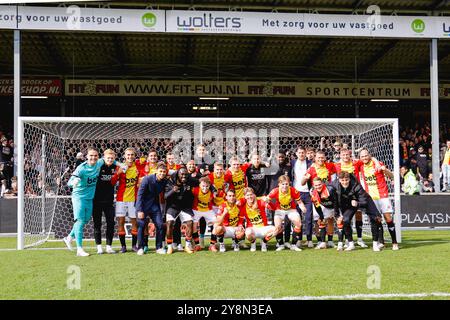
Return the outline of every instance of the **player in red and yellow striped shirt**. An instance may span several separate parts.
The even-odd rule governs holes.
[[[278,187],[272,190],[266,198],[266,200],[270,205],[272,210],[275,210],[274,219],[274,224],[277,229],[282,230],[282,225],[287,215],[288,220],[294,224],[294,228],[292,238],[291,250],[303,251],[295,245],[299,240],[302,226],[301,223],[301,218],[299,213],[296,208],[298,204],[302,211],[306,213],[306,208],[301,199],[300,198],[300,192],[293,187],[290,186],[290,180],[288,176],[283,175],[278,178]],[[282,239],[278,239],[280,245],[277,249],[277,251],[283,250],[285,248],[282,244]]]
[[[267,242],[282,230],[271,225],[268,225],[266,213],[266,203],[262,200],[258,200],[254,191],[252,188],[248,187],[244,189],[244,199],[241,199],[239,205],[241,213],[246,219],[246,226],[245,233],[247,240],[251,242],[251,246],[250,251],[256,251],[256,238],[261,238],[261,252],[267,252]]]
[[[208,225],[213,225],[216,219],[215,213],[212,209],[213,205],[214,197],[213,191],[211,189],[211,185],[209,177],[206,176],[199,179],[199,186],[192,189],[192,192],[194,196],[193,209],[194,215],[193,219],[194,223],[193,232],[193,237],[195,244],[194,250],[196,251],[202,250],[199,244],[198,226],[199,228],[199,220],[203,217]],[[216,252],[217,250],[216,246],[217,238],[215,235],[211,235],[211,239],[210,243],[209,250]]]
[[[381,167],[378,169],[369,152],[366,148],[360,151],[360,158],[362,162],[360,169],[364,188],[374,201],[377,208],[384,216],[389,232],[391,236],[393,245],[392,249],[397,250],[399,249],[396,237],[395,224],[392,218],[393,211],[392,204],[389,198],[389,192],[387,182],[385,176],[391,179],[395,178],[391,171],[386,168],[381,162],[379,163]],[[380,237],[383,233],[383,230],[380,230]],[[381,242],[380,247],[385,246]]]
[[[122,248],[121,251],[122,253],[126,252],[125,231],[125,217],[129,216],[132,226],[131,230],[132,236],[132,247],[133,251],[137,252],[137,230],[135,204],[137,194],[139,178],[139,171],[135,163],[136,153],[133,148],[127,148],[124,153],[125,163],[113,177],[110,182],[114,185],[119,181],[118,189],[116,199],[116,215],[118,222],[118,233]]]
[[[237,200],[244,199],[244,189],[247,185],[246,178],[245,174],[247,170],[251,165],[251,163],[245,163],[241,165],[239,159],[235,156],[230,159],[230,168],[226,171],[225,176],[225,180],[230,186],[230,188],[235,190]]]
[[[236,203],[236,198],[234,189],[229,189],[226,194],[226,200],[220,206],[217,215],[216,222],[214,225],[213,234],[218,236],[218,240],[219,244],[220,252],[224,252],[226,251],[224,242],[224,238],[233,238],[233,245],[234,251],[239,251],[239,241],[243,238],[244,234],[243,221],[244,220],[240,210]]]
[[[315,156],[315,160],[313,164],[312,164],[303,178],[301,184],[304,185],[309,181],[312,186],[314,177],[319,177],[324,183],[331,182],[333,177],[336,172],[335,164],[330,162],[326,162],[325,153],[322,151],[318,151]]]

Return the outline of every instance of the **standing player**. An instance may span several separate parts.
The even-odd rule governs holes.
[[[335,165],[329,162],[326,162],[325,153],[322,151],[318,151],[315,156],[315,161],[307,171],[307,172],[302,180],[301,184],[306,185],[308,181],[313,185],[314,178],[318,177],[324,183],[331,182],[336,172]],[[331,219],[327,219],[328,223],[327,227],[328,243],[328,247],[334,247],[333,240],[334,226],[334,222],[333,218],[329,218]],[[321,240],[324,241],[324,239]]]
[[[104,150],[104,164],[101,168],[97,183],[94,200],[93,207],[94,236],[97,247],[97,254],[103,254],[101,234],[102,216],[103,213],[105,215],[106,225],[106,253],[113,254],[116,252],[111,247],[114,234],[115,216],[113,203],[114,201],[114,187],[111,181],[114,175],[116,170],[116,166],[113,164],[116,156],[115,152],[110,149]],[[120,170],[118,165],[117,169]]]
[[[392,250],[398,250],[399,248],[396,237],[395,224],[392,217],[393,210],[389,195],[388,187],[385,176],[392,180],[394,177],[393,173],[388,169],[387,169],[383,163],[379,163],[381,167],[377,169],[376,165],[367,149],[362,149],[360,152],[360,157],[362,164],[359,169],[361,173],[364,188],[374,201],[377,208],[383,215],[387,225],[392,241]],[[380,245],[381,249],[384,245],[384,239],[381,238]],[[380,232],[380,238],[383,234],[382,226]]]
[[[312,162],[314,162],[316,152],[314,148],[312,147],[307,147],[306,150],[306,159]]]
[[[125,226],[125,220],[128,215],[132,226],[131,228],[132,240],[132,250],[137,253],[137,229],[135,204],[138,187],[139,175],[138,169],[135,163],[136,153],[134,148],[127,148],[124,152],[125,162],[123,167],[112,177],[112,184],[115,185],[117,181],[119,182],[116,200],[116,215],[118,222],[118,233],[121,245],[121,253],[127,252],[125,236],[126,235]]]
[[[356,181],[359,181],[359,168],[361,164],[361,160],[353,160],[352,158],[351,151],[347,149],[342,148],[340,151],[340,158],[339,162],[335,163],[336,172],[338,175],[342,172],[347,172],[350,174],[352,174]],[[362,238],[363,222],[362,212],[358,210],[355,215],[355,225],[357,233],[357,244],[363,248],[367,248],[367,246],[364,242]]]
[[[172,243],[173,237],[173,230],[176,220],[181,220],[181,223],[186,224],[185,233],[186,245],[184,250],[188,253],[193,253],[193,248],[191,243],[193,226],[193,216],[194,214],[192,209],[194,198],[192,191],[192,178],[190,178],[186,168],[182,166],[178,171],[174,172],[168,181],[165,187],[166,213],[166,218],[167,230],[166,234],[167,242],[167,254],[172,254],[175,247]]]
[[[237,156],[233,156],[230,160],[230,168],[226,171],[225,176],[225,180],[230,186],[230,188],[234,189],[236,194],[236,199],[239,200],[244,198],[244,189],[247,185],[246,178],[246,172],[251,163],[246,163],[241,165],[239,160]]]
[[[286,156],[284,152],[279,152],[277,156],[277,160],[278,168],[276,172],[268,177],[268,187],[266,193],[268,194],[272,190],[278,187],[278,180],[281,176],[285,176],[289,177],[290,181],[292,181],[292,172],[290,163],[287,161]],[[283,231],[276,235],[277,245],[277,249],[283,247],[290,248],[290,242],[289,242],[291,234],[291,222],[287,216],[286,216],[283,222],[285,227],[283,228],[284,234],[284,242],[283,239]],[[271,212],[273,217],[274,212],[268,208],[269,212]]]
[[[138,255],[143,255],[144,253],[143,246],[144,248],[144,230],[147,226],[147,217],[150,217],[154,223],[156,228],[156,253],[161,254],[167,253],[163,247],[163,220],[160,203],[161,194],[164,190],[167,180],[165,179],[167,170],[165,164],[159,163],[155,174],[144,177],[140,185],[137,196],[136,209],[138,216],[137,222],[138,224]]]
[[[225,181],[223,164],[216,162],[214,165],[214,169],[212,173],[210,173],[209,177],[211,185],[215,190],[216,193],[214,198],[213,209],[214,213],[217,214],[219,210],[219,207],[223,204],[225,200],[226,190],[228,190],[228,185]]]
[[[193,222],[194,220],[193,236],[195,244],[195,250],[197,251],[201,250],[199,243],[198,228],[200,219],[203,218],[206,220],[207,225],[213,225],[215,221],[215,214],[212,209],[214,196],[211,188],[210,181],[209,177],[202,177],[199,181],[199,186],[192,189],[194,197],[193,209],[194,215]],[[217,238],[213,233],[211,237],[209,249],[211,251],[216,252],[217,250],[216,246]]]
[[[178,251],[183,251],[183,247],[181,243],[181,224],[180,219],[176,219],[173,228],[173,242],[176,247],[177,247]],[[175,162],[175,156],[173,152],[168,152],[166,155],[167,174],[171,176],[173,175],[175,171],[179,170],[181,166]]]
[[[266,198],[266,201],[270,203],[275,211],[274,220],[274,225],[277,230],[282,230],[281,227],[287,215],[290,223],[294,224],[292,243],[289,249],[296,251],[303,251],[295,245],[299,241],[299,237],[302,225],[300,215],[296,209],[297,205],[300,207],[303,212],[306,212],[306,208],[302,201],[301,202],[300,194],[295,188],[291,187],[289,177],[284,175],[279,177],[278,181],[279,181],[278,187],[272,190]],[[284,249],[284,245],[280,245],[276,250],[279,251]]]
[[[77,246],[77,256],[89,256],[89,253],[85,252],[82,247],[83,233],[84,225],[91,219],[93,206],[93,200],[95,193],[97,181],[100,170],[104,163],[103,159],[98,160],[99,156],[97,149],[92,148],[88,148],[87,157],[87,161],[82,163],[76,168],[68,182],[69,187],[73,188],[72,196],[72,200],[75,223],[69,235],[63,239],[67,247],[72,251],[71,241],[75,238]]]
[[[309,161],[306,157],[306,149],[303,147],[298,147],[296,151],[297,160],[292,160],[291,164],[293,181],[293,185],[296,190],[300,192],[301,199],[304,204],[306,208],[305,220],[305,228],[307,243],[307,247],[312,248],[313,246],[312,238],[313,232],[313,223],[312,204],[309,190],[310,190],[312,186],[309,181],[304,185],[302,185],[302,179],[311,165],[313,161]]]
[[[225,182],[228,183],[229,187],[235,190],[236,197],[237,201],[238,201],[244,198],[244,189],[247,185],[246,176],[246,172],[248,168],[251,164],[247,163],[241,165],[239,160],[237,156],[233,156],[230,160],[230,168],[226,171],[225,176]],[[246,246],[244,242],[242,242],[242,247],[245,248]]]
[[[172,175],[175,171],[179,170],[181,166],[175,162],[175,156],[173,152],[168,152],[166,155],[166,161],[168,173],[168,175]]]
[[[245,234],[246,238],[251,244],[250,252],[256,252],[256,239],[261,238],[261,252],[267,252],[267,242],[282,230],[272,225],[268,225],[267,218],[265,210],[266,206],[264,200],[258,200],[252,188],[245,188],[243,192],[245,198],[241,200],[239,205],[241,213],[246,218],[246,225]]]
[[[238,206],[237,207],[236,200],[235,191],[231,189],[227,191],[226,196],[226,201],[222,203],[220,207],[216,218],[216,222],[214,225],[213,234],[218,237],[219,247],[220,252],[225,252],[226,248],[224,242],[224,238],[233,238],[233,248],[235,252],[239,251],[239,241],[243,238],[245,234],[245,230],[243,226],[243,217]]]
[[[267,195],[268,189],[268,184],[267,177],[268,173],[266,169],[269,165],[269,164],[261,162],[261,158],[259,154],[253,153],[250,159],[250,165],[245,172],[247,182],[247,186],[252,188],[254,190],[257,197],[260,198]]]

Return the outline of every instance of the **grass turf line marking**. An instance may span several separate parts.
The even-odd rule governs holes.
[[[450,297],[450,293],[442,292],[433,292],[429,293],[416,293],[408,294],[404,293],[390,294],[357,294],[347,295],[325,296],[306,296],[274,298],[258,298],[256,299],[269,300],[328,300],[351,299],[362,299],[369,298],[367,299],[390,298],[412,298],[435,297]]]

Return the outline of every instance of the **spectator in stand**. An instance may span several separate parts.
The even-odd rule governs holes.
[[[423,146],[421,144],[418,148],[418,152],[415,154],[414,158],[416,162],[417,168],[417,173],[419,176],[420,181],[421,181],[428,178],[429,171],[428,160],[429,160],[428,155],[425,151]]]
[[[401,181],[401,188],[404,193],[410,195],[418,195],[420,191],[420,186],[415,173],[406,166],[402,166],[400,169]]]
[[[421,182],[421,192],[435,192],[434,184],[433,180],[433,176],[431,172],[428,177],[429,178],[425,180],[424,179],[422,184]]]

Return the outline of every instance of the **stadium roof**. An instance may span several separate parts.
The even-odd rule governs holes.
[[[70,78],[103,78],[194,79],[301,81],[373,81],[380,82],[403,81],[429,81],[429,40],[414,40],[371,38],[341,38],[319,37],[206,35],[101,33],[35,32],[22,32],[22,62],[24,74]],[[174,9],[266,11],[276,10],[280,12],[349,13],[363,14],[372,0],[259,0],[198,1],[173,0],[144,2],[130,1],[98,2],[87,2],[83,5],[92,7]],[[412,15],[450,15],[450,1],[420,0],[378,0],[383,14]],[[0,31],[0,66],[4,74],[12,74],[13,58],[13,35],[11,31]],[[439,45],[439,69],[441,81],[450,81],[450,41],[440,40]]]

